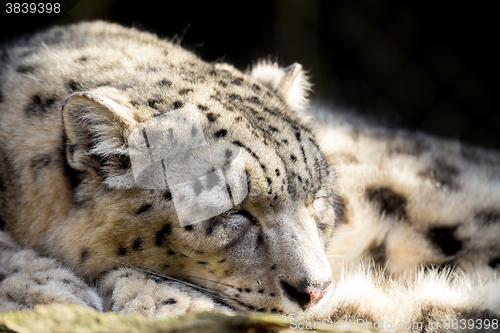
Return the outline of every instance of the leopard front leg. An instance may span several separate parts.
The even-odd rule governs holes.
[[[99,284],[98,290],[103,299],[105,311],[121,312],[126,314],[137,313],[141,313],[150,318],[161,318],[178,316],[183,315],[189,312],[210,311],[215,311],[225,313],[232,313],[232,309],[220,304],[208,295],[180,282],[161,280],[147,273],[131,268],[120,268],[107,273],[101,280]]]
[[[102,303],[96,291],[79,278],[70,270],[63,267],[60,263],[53,259],[41,257],[32,250],[1,246],[0,243],[0,312],[12,311],[23,309],[33,309],[35,305],[57,303],[73,303],[92,307],[102,312]]]

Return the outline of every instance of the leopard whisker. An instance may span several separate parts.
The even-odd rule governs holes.
[[[238,288],[229,284],[224,283],[209,279],[200,277],[186,275],[186,277],[191,279],[192,278],[199,279],[207,281],[218,284],[230,287],[235,289],[239,289]]]
[[[144,269],[133,267],[133,268],[144,271],[145,272],[151,275],[176,282],[178,282],[188,286],[192,288],[208,294],[211,296],[215,297],[222,301],[226,300],[219,295],[217,295],[217,291],[210,288],[200,286],[189,282],[171,277],[166,275],[162,273],[149,271]]]
[[[135,269],[149,274],[154,276],[176,282],[183,284],[203,293],[204,293],[226,305],[235,308],[232,305],[227,303],[228,299],[222,296],[218,291],[205,287],[204,287],[178,279],[172,277],[159,272],[155,272],[138,267],[132,266],[121,261],[110,258],[102,257],[101,258],[113,261],[125,267]]]

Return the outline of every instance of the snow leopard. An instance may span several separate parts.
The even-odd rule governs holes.
[[[499,320],[500,208],[500,153],[424,134],[385,128],[354,117],[350,112],[334,112],[308,102],[311,86],[300,64],[284,67],[262,60],[243,72],[223,62],[206,62],[177,44],[145,32],[105,22],[86,22],[54,28],[2,45],[0,53],[0,219],[2,227],[0,242],[0,310],[32,309],[36,304],[77,303],[103,311],[143,314],[151,318],[176,316],[206,310],[231,314],[240,311],[268,312],[292,316],[293,320],[364,321],[412,321],[426,324],[414,331],[430,331],[427,324],[440,320]],[[158,148],[153,138],[165,140]],[[137,154],[137,143],[144,149]]]

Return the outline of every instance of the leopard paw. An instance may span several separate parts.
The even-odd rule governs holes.
[[[108,273],[99,285],[99,291],[104,300],[104,309],[108,311],[121,312],[126,314],[137,313],[141,313],[150,318],[167,317],[171,317],[183,315],[189,312],[210,311],[214,311],[226,313],[232,313],[231,309],[214,301],[210,296],[188,286],[180,282],[160,280],[150,275],[131,268],[121,268]]]
[[[33,250],[18,250],[10,248],[0,250],[0,311],[12,311],[22,309],[33,309],[35,305],[57,303],[73,303],[92,307],[102,312],[102,303],[96,291],[89,286],[68,269],[64,268],[55,260],[38,256]]]

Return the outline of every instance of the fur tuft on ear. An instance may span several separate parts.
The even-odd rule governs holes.
[[[279,67],[277,63],[262,61],[253,67],[250,73],[251,76],[265,85],[266,85],[283,96],[287,104],[295,111],[302,112],[308,108],[309,102],[307,97],[309,92],[311,89],[311,85],[301,65],[297,63],[285,68]]]
[[[102,176],[109,187],[123,186],[128,187],[134,184],[129,184],[131,176],[130,161],[126,139],[131,130],[136,124],[131,111],[122,102],[122,95],[113,91],[104,91],[100,91],[76,93],[70,96],[64,104],[62,113],[66,142],[66,160],[70,167],[81,172],[94,172]]]

